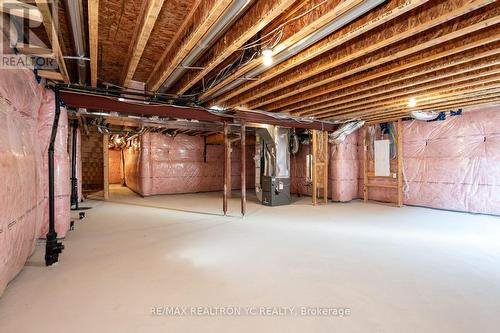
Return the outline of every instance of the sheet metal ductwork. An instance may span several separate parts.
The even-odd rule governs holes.
[[[255,157],[256,167],[256,191],[257,197],[264,205],[273,206],[291,204],[290,189],[290,174],[289,129],[283,128],[276,126],[268,125],[256,130],[256,153]]]
[[[87,64],[85,58],[85,50],[83,22],[83,9],[81,0],[65,0],[64,3],[69,15],[68,14],[69,23],[71,27],[72,36],[72,40],[76,54],[79,59],[77,59],[78,76],[78,80],[80,85],[86,85],[87,69]]]

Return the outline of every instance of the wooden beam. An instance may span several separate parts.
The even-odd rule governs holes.
[[[99,0],[88,0],[88,20],[89,38],[90,60],[90,66],[91,84],[92,88],[97,86],[98,72],[98,39],[99,27],[98,29],[99,21]]]
[[[194,66],[204,68],[196,73],[188,73],[185,77],[181,79],[176,89],[176,94],[183,94],[194,85],[201,80],[225,60],[240,49],[244,44],[274,20],[296,1],[294,0],[260,0],[253,4],[241,19],[237,21],[233,27],[227,31],[211,49],[214,55],[207,60],[197,64]]]
[[[380,84],[357,91],[351,91],[345,94],[339,94],[338,98],[332,98],[330,102],[307,108],[295,113],[302,116],[312,114],[321,115],[323,110],[330,110],[336,106],[348,105],[348,103],[362,101],[370,97],[381,96],[384,98],[391,92],[401,91],[416,86],[421,86],[428,83],[435,83],[438,88],[439,84],[435,82],[459,75],[463,75],[483,69],[488,68],[492,68],[497,65],[500,65],[500,57],[493,57],[488,59],[468,66],[462,65],[453,70],[444,71],[439,68],[426,70],[429,74],[419,78],[414,77],[421,75],[418,71],[417,74],[401,75],[402,79],[386,80]],[[500,54],[500,48],[496,51]]]
[[[274,80],[267,82],[249,93],[255,101],[247,104],[249,108],[256,108],[298,95],[309,96],[303,92],[319,89],[324,85],[340,79],[398,59],[438,45],[459,37],[475,32],[497,23],[500,17],[493,14],[497,12],[493,8],[489,12],[491,17],[485,19],[479,22],[474,21],[483,17],[482,12],[468,21],[464,20],[462,29],[459,27],[453,30],[449,28],[436,37],[436,33],[430,30],[448,21],[466,14],[480,7],[491,3],[491,0],[482,0],[470,3],[416,26],[401,33],[396,33],[392,37],[376,42],[362,44],[357,50],[349,52],[350,48],[346,50],[340,50],[310,62],[301,68],[290,71],[278,78],[278,82]],[[396,50],[387,48],[391,44],[405,40]],[[341,65],[346,66],[349,62],[347,71],[344,67],[340,72],[329,73]],[[417,34],[422,34],[417,38],[408,38]],[[247,95],[236,98],[238,102]],[[286,104],[281,104],[277,107],[282,107]],[[407,44],[411,45],[402,49]],[[413,22],[419,22],[416,18]],[[454,2],[447,2],[448,5]],[[467,25],[469,21],[473,23]],[[226,103],[230,105],[234,103]]]
[[[127,58],[129,63],[124,67],[124,71],[122,77],[123,86],[128,87],[133,77],[148,41],[157,19],[163,6],[164,0],[146,0],[143,5],[139,18],[138,23],[136,26],[128,52]]]
[[[304,23],[304,27],[297,31],[274,47],[275,56],[279,56],[280,53],[289,47],[300,41],[317,30],[321,27],[344,14],[361,3],[363,2],[359,0],[346,0],[338,5],[335,1],[327,2],[315,11],[325,13],[316,19]],[[259,58],[251,61],[245,66],[240,68],[234,73],[213,87],[205,91],[200,97],[201,100],[205,100],[210,99],[211,95],[230,83],[239,78],[250,70],[259,66],[263,61]],[[222,100],[218,98],[215,104]]]
[[[200,16],[195,18],[194,27],[191,32],[184,40],[183,44],[176,48],[167,51],[161,58],[147,82],[148,90],[157,91],[178,66],[180,66],[183,60],[200,41],[213,24],[217,21],[231,3],[231,0],[216,0],[211,8],[203,8],[203,5],[196,9],[201,11]],[[192,26],[186,26],[187,32],[191,31]]]
[[[246,141],[245,143],[246,135],[246,126],[245,121],[241,121],[241,155],[240,164],[241,186],[241,213],[244,217],[246,213]]]
[[[65,83],[69,83],[70,82],[63,54],[61,50],[59,39],[58,31],[56,29],[48,3],[44,0],[36,0],[37,7],[41,14],[43,18],[43,24],[48,37],[51,44],[52,50],[54,54],[58,64],[59,70]]]
[[[470,106],[487,105],[500,101],[500,94],[492,94],[491,96],[487,96],[484,98],[480,98],[472,99],[468,98],[458,102],[438,103],[428,107],[422,108],[422,111],[447,111]],[[403,109],[397,112],[393,112],[388,114],[366,115],[359,118],[369,122],[405,117],[409,116],[407,111]]]
[[[52,71],[46,70],[38,70],[37,73],[37,75],[43,78],[56,81],[64,81],[64,79],[61,73],[59,72]]]
[[[409,0],[398,6],[388,4],[388,8],[384,7],[378,10],[374,10],[378,12],[371,17],[370,16],[368,21],[360,23],[343,34],[337,33],[320,42],[315,46],[308,49],[288,60],[271,68],[264,73],[258,76],[258,80],[246,83],[240,87],[216,99],[212,102],[219,105],[237,96],[240,96],[237,100],[237,103],[232,101],[226,102],[228,106],[242,105],[259,96],[254,96],[241,99],[240,95],[244,92],[254,88],[261,84],[313,59],[341,45],[390,21],[427,2],[429,0]]]
[[[487,41],[496,43],[488,45],[482,50],[473,49],[468,52],[464,52],[466,49],[462,46],[404,64],[398,64],[387,69],[366,75],[362,75],[361,77],[355,76],[353,80],[348,81],[339,85],[332,84],[331,87],[307,97],[307,100],[300,102],[300,97],[294,100],[298,104],[290,104],[282,108],[272,110],[277,112],[286,111],[295,114],[303,114],[307,111],[313,111],[316,106],[327,106],[323,103],[342,97],[347,96],[354,93],[358,93],[381,86],[386,84],[393,83],[425,74],[463,64],[500,53],[500,42],[496,42],[500,37],[500,34],[487,37]],[[472,48],[479,45],[475,43],[473,45],[466,44]],[[427,66],[419,66],[425,63],[431,63]],[[384,76],[383,80],[375,80]],[[449,57],[454,53],[455,57]],[[416,69],[411,71],[412,67]],[[353,89],[345,89],[351,87]]]
[[[339,115],[332,118],[332,120],[340,120],[345,119],[346,116],[351,117],[362,117],[368,115],[390,114],[394,112],[403,111],[403,110],[408,113],[412,111],[421,110],[424,108],[432,107],[438,103],[453,101],[459,102],[460,101],[465,101],[493,94],[499,92],[500,86],[498,82],[495,82],[491,85],[486,85],[481,84],[477,86],[468,87],[462,90],[456,90],[446,94],[437,94],[433,96],[422,97],[419,101],[418,106],[411,108],[407,107],[407,99],[402,99],[380,107],[370,108],[366,108],[365,110],[354,113],[343,115]]]
[[[499,78],[496,74],[500,74],[500,67],[496,66],[491,68],[489,67],[470,74],[460,75],[456,78],[446,80],[423,85],[412,89],[401,89],[401,90],[386,94],[378,94],[374,97],[363,99],[359,99],[357,102],[349,103],[332,108],[328,107],[324,109],[314,112],[313,115],[319,118],[353,112],[357,112],[364,105],[371,108],[385,100],[396,98],[402,98],[403,96],[412,97],[412,94],[422,93],[425,92],[435,94],[455,88],[458,89],[462,87],[466,87],[472,85],[470,82],[463,83],[459,85],[453,85],[474,79],[478,79],[478,81],[472,84],[491,82],[498,80]]]

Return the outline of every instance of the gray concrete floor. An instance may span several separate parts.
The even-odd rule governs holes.
[[[243,220],[239,215],[239,198],[231,199],[230,217],[220,216],[221,204],[220,193],[210,193],[140,198],[124,189],[113,187],[111,199],[116,202],[88,201],[84,204],[94,207],[65,240],[66,248],[58,265],[48,268],[43,265],[43,243],[39,243],[36,252],[0,300],[0,332],[335,332],[497,332],[500,325],[500,218],[411,207],[396,208],[358,202],[311,207],[309,198],[298,198],[291,206],[269,208],[249,202],[248,214]],[[301,316],[304,307],[350,308],[350,316]],[[187,310],[188,315],[174,316],[159,312],[166,308]],[[210,316],[189,315],[194,307],[201,307],[200,312],[212,311]],[[240,311],[240,316],[221,315],[225,311]],[[293,307],[292,313],[280,307]]]

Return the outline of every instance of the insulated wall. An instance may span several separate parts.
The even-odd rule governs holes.
[[[403,200],[406,204],[468,212],[494,214],[500,215],[500,110],[496,108],[467,111],[459,116],[448,117],[446,120],[429,122],[421,121],[403,121],[403,165],[407,181],[408,189]],[[390,189],[380,189],[370,189],[370,199],[385,201],[395,201],[396,191]],[[363,171],[360,167],[359,180],[359,196],[362,197],[363,181]],[[359,163],[362,167],[362,139],[360,135],[358,154]]]
[[[2,294],[7,283],[19,272],[34,249],[35,242],[39,234],[39,229],[41,221],[43,196],[42,189],[42,180],[41,157],[36,133],[38,113],[41,99],[41,90],[34,79],[32,73],[27,70],[12,70],[0,69],[0,136],[2,140],[0,147],[0,173],[2,177],[2,184],[0,189],[0,295]]]
[[[109,183],[112,184],[120,184],[122,179],[122,168],[121,166],[122,162],[121,157],[122,151],[120,150],[113,149],[109,149]]]
[[[128,187],[140,194],[146,196],[160,194],[188,193],[223,190],[224,145],[205,145],[203,137],[199,136],[190,136],[181,134],[172,137],[157,133],[147,133],[142,136],[138,147],[131,146],[125,150],[125,178]],[[232,189],[240,189],[240,161],[241,155],[239,147],[232,147]],[[254,165],[253,158],[254,146],[247,146],[247,188],[254,188]]]

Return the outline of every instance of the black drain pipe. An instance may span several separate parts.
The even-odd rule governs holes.
[[[55,228],[55,189],[54,185],[55,181],[54,176],[54,146],[57,133],[60,111],[60,103],[58,90],[56,86],[55,91],[55,114],[48,151],[49,188],[49,230],[46,236],[46,246],[45,261],[47,266],[50,266],[58,262],[59,254],[64,250],[64,245],[57,240],[57,234]]]
[[[71,168],[71,206],[75,206],[74,210],[78,210],[78,182],[76,172],[77,144],[77,140],[78,120],[76,119],[72,121],[72,158],[71,163],[72,161]]]

